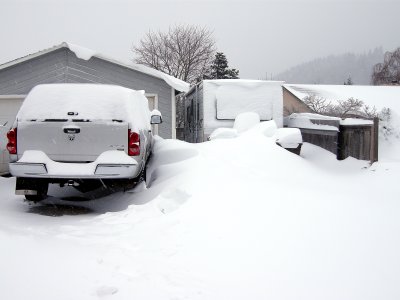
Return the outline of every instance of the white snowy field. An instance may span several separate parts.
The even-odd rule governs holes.
[[[305,143],[299,157],[277,146],[272,139],[252,130],[234,139],[216,140],[196,145],[173,140],[157,140],[148,173],[149,186],[145,188],[143,184],[130,191],[105,195],[99,192],[88,194],[52,187],[49,199],[40,204],[30,204],[14,194],[14,178],[0,178],[0,299],[12,300],[35,299],[239,299],[400,299],[400,166],[399,143],[382,145],[381,160],[373,165],[350,158],[339,162],[331,153]]]

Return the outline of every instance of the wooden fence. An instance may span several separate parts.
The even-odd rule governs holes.
[[[378,161],[378,139],[379,121],[376,117],[372,125],[342,125],[339,127],[337,159],[342,160],[350,156],[359,159],[366,160],[370,160],[372,164],[373,162]]]
[[[321,120],[311,120],[313,124],[317,124],[316,121],[321,125],[329,125],[337,127],[337,131],[333,130],[321,129],[300,128],[303,138],[303,142],[307,142],[323,148],[331,152],[336,155],[338,160],[342,160],[350,156],[358,159],[371,161],[371,163],[378,161],[378,141],[379,119],[375,118],[372,125],[339,125],[339,121],[337,124],[326,124],[326,122],[320,122]]]
[[[327,130],[309,129],[300,128],[301,134],[302,134],[303,142],[307,142],[316,145],[325,149],[331,152],[336,155],[337,155],[338,144],[337,145],[338,139],[338,131],[331,130]]]

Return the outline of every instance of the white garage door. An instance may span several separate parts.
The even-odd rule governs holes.
[[[25,96],[15,95],[17,96],[0,96],[0,174],[8,173],[8,165],[9,157],[8,152],[6,148],[7,141],[6,134],[13,124],[17,113],[22,103]]]

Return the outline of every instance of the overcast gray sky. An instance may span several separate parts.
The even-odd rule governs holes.
[[[384,50],[392,50],[400,46],[399,23],[400,0],[282,0],[213,0],[154,0],[148,1],[123,0],[0,0],[0,64],[28,54],[59,44],[64,41],[77,44],[123,60],[132,58],[131,46],[139,41],[147,30],[167,30],[170,25],[179,24],[193,24],[207,27],[214,32],[218,50],[226,54],[230,65],[240,70],[240,77],[259,79],[278,73],[297,64],[328,55],[350,52],[360,53],[382,46]]]

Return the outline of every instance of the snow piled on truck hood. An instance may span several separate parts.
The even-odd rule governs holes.
[[[276,145],[274,137],[268,137],[258,130],[248,130],[235,139],[216,140],[201,144],[190,144],[175,140],[157,139],[151,163],[147,172],[149,184],[147,188],[142,185],[126,193],[120,192],[101,197],[91,201],[69,202],[72,192],[53,188],[47,201],[36,205],[25,203],[22,196],[14,196],[14,178],[0,178],[0,245],[0,294],[3,299],[153,299],[350,299],[400,299],[398,280],[400,276],[400,209],[398,180],[400,173],[400,161],[389,160],[372,164],[350,158],[338,162],[334,155],[322,149],[305,143],[299,157]]]

